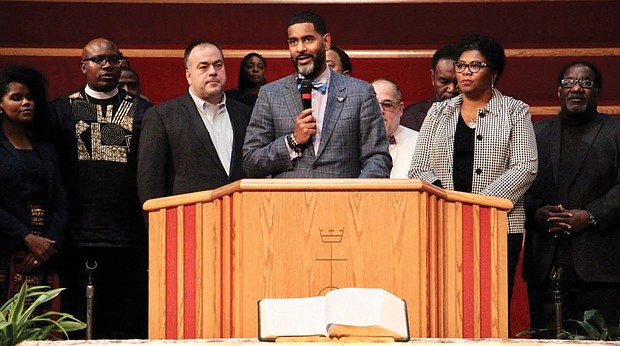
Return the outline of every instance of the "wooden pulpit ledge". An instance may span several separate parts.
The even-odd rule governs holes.
[[[214,190],[150,200],[143,206],[149,213],[149,335],[151,339],[256,338],[258,328],[257,301],[263,298],[289,298],[321,295],[334,288],[353,287],[382,287],[407,301],[410,332],[413,338],[438,337],[463,338],[498,338],[508,337],[506,248],[507,212],[513,205],[505,199],[444,190],[420,180],[362,179],[244,179]]]

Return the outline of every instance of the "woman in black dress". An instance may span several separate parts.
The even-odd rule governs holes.
[[[31,286],[40,285],[54,286],[55,277],[52,264],[56,253],[61,244],[63,231],[67,223],[68,215],[68,205],[60,176],[57,158],[52,145],[45,140],[49,131],[45,90],[45,79],[40,73],[29,67],[11,65],[0,70],[0,266],[0,304],[4,303],[9,297],[18,292],[25,281]]]

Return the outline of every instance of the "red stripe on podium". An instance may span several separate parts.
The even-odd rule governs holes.
[[[197,337],[196,328],[196,310],[197,306],[196,301],[196,211],[195,205],[188,205],[184,207],[184,258],[184,270],[183,274],[184,288],[184,339],[194,339]]]
[[[229,239],[230,251],[229,261],[231,275],[229,275],[230,281],[229,283],[231,291],[230,300],[230,308],[229,315],[230,317],[229,326],[230,333],[229,338],[236,334],[234,330],[234,325],[233,321],[235,320],[233,305],[234,307],[234,297],[232,292],[235,292],[234,281],[233,276],[234,264],[233,260],[236,255],[238,255],[234,253],[235,246],[234,245],[234,214],[233,195],[230,195],[229,200],[229,213],[228,217],[229,227],[230,232],[229,233],[230,241]]]
[[[442,287],[442,277],[441,267],[438,262],[441,246],[440,234],[443,229],[439,226],[443,220],[440,220],[440,215],[437,209],[430,207],[428,209],[427,219],[435,224],[435,228],[431,227],[427,227],[427,237],[431,242],[429,247],[433,247],[433,251],[429,251],[427,255],[427,269],[430,274],[432,266],[433,265],[435,269],[434,275],[436,282],[436,287]],[[441,326],[440,314],[434,314],[433,311],[437,306],[441,306],[441,293],[439,289],[433,289],[431,292],[431,285],[428,283],[427,288],[429,291],[427,295],[429,298],[434,297],[435,307],[430,304],[427,305],[427,316],[434,316],[434,319],[429,319],[427,327],[427,335],[431,336],[435,335],[437,326]]]
[[[463,338],[471,338],[475,337],[474,319],[475,315],[474,294],[474,264],[471,259],[475,258],[473,241],[474,237],[473,216],[473,207],[470,205],[462,205],[462,272],[463,318],[462,322],[463,334]]]
[[[167,339],[177,339],[177,314],[178,310],[177,301],[177,294],[178,290],[177,285],[177,208],[168,208],[166,211],[166,253],[167,257],[165,266],[166,280],[165,288],[166,292],[166,300],[165,333]]]
[[[480,317],[481,337],[491,337],[492,333],[492,322],[493,324],[492,307],[493,296],[492,287],[492,281],[493,261],[492,246],[493,240],[491,228],[491,213],[490,209],[481,207],[480,210],[480,270],[480,294],[481,298],[480,307]],[[497,245],[502,247],[502,244]]]

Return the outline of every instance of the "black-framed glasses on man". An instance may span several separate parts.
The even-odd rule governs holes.
[[[586,89],[590,89],[594,87],[594,81],[589,79],[588,79],[563,78],[565,79],[561,79],[560,83],[560,87],[563,88],[570,88],[574,87],[577,83],[583,88]]]
[[[458,61],[454,63],[455,72],[460,73],[464,72],[465,68],[468,68],[470,72],[475,73],[479,72],[482,68],[489,67],[489,65],[483,62],[477,61],[473,61],[469,63],[467,63],[460,61]]]
[[[395,111],[397,107],[397,103],[395,103],[391,101],[384,101],[379,103],[381,107],[384,111]]]
[[[121,56],[94,56],[96,57],[87,58],[82,60],[82,62],[86,62],[87,61],[92,62],[98,65],[103,66],[107,63],[106,62],[110,65],[114,67],[120,66],[123,59],[123,57]]]

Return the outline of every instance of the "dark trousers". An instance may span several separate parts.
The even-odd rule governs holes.
[[[85,265],[88,260],[90,266],[97,264],[93,277],[94,295],[93,320],[93,339],[125,339],[140,338],[144,339],[148,337],[148,287],[146,267],[146,261],[143,253],[136,249],[119,248],[89,247],[81,248],[64,248],[59,273],[61,286],[68,289],[62,293],[62,310],[73,315],[82,321],[86,323],[86,295],[87,277]],[[70,335],[70,339],[85,338],[85,330]]]
[[[516,271],[518,266],[520,253],[522,249],[523,237],[523,233],[508,233],[508,246],[507,251],[508,257],[507,261],[508,273],[508,306],[510,307],[511,298],[512,296],[515,279]]]
[[[575,323],[567,323],[567,319],[583,320],[583,313],[588,310],[599,310],[604,316],[608,326],[618,326],[620,318],[620,283],[585,282],[575,273],[570,245],[570,239],[559,243],[554,256],[553,268],[562,268],[562,272],[560,284],[562,308],[563,329],[572,333],[579,332],[582,336],[586,332],[577,327]],[[532,334],[534,338],[556,338],[555,305],[554,295],[555,283],[550,276],[551,267],[545,281],[538,283],[528,283],[528,296],[530,311],[531,329],[545,329],[548,331]]]

